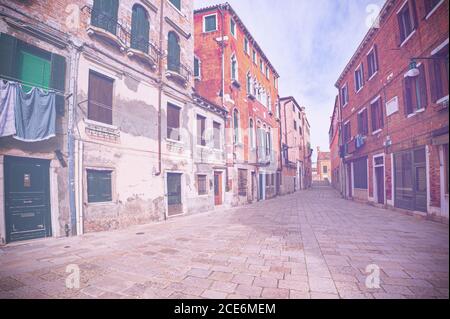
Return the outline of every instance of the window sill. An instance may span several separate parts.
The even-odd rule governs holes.
[[[428,20],[433,14],[444,2],[444,0],[442,0],[437,4],[436,5],[427,15],[426,14],[425,20]]]
[[[110,32],[99,27],[93,25],[89,25],[86,31],[89,36],[97,35],[98,36],[111,43],[119,48],[121,52],[125,52],[126,46],[118,36]]]
[[[186,18],[186,15],[182,13],[182,11],[176,7],[169,1],[166,2],[179,14],[183,17]]]
[[[180,146],[184,146],[185,144],[184,142],[175,140],[168,138],[166,138],[166,142],[170,143],[171,144],[175,144]]]
[[[441,98],[436,101],[436,104],[441,104],[447,102],[448,102],[449,98],[449,95],[445,96]]]
[[[239,82],[240,81],[235,80],[237,79],[232,79],[232,85],[236,87],[236,88],[240,88],[241,86]]]
[[[407,118],[409,118],[413,117],[418,114],[423,113],[425,110],[425,108],[420,108],[422,109],[419,109],[410,114],[408,114]]]
[[[362,86],[357,90],[356,89],[355,94],[357,94],[363,89],[364,85]]]
[[[210,31],[203,30],[202,34],[203,33],[204,34],[208,34],[213,33],[218,31],[218,29],[214,30],[210,30]]]
[[[348,102],[347,102],[341,107],[344,108],[348,105]]]
[[[376,71],[369,77],[367,81],[369,81],[375,77],[377,75],[378,71],[379,70]]]
[[[400,47],[403,47],[413,36],[416,32],[416,30],[413,30],[405,39],[400,45]]]
[[[371,133],[373,134],[371,135],[376,135],[382,132],[382,129],[379,129],[375,131]]]

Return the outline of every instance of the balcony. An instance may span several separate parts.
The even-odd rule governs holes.
[[[90,23],[87,28],[87,34],[92,37],[95,36],[120,49],[121,52],[125,52],[129,58],[137,59],[145,63],[150,66],[152,70],[156,70],[161,55],[161,51],[152,43],[146,39],[140,38],[134,39],[132,36],[130,27],[114,18],[94,10],[90,6],[86,6],[81,10],[86,10],[90,17]]]
[[[82,7],[85,8],[90,16],[90,23],[87,28],[87,34],[90,36],[96,36],[115,46],[119,48],[121,52],[124,52],[126,48],[127,38],[127,31],[123,24],[113,17],[107,15],[102,12],[97,11],[88,6]]]
[[[147,64],[154,70],[156,70],[158,64],[160,53],[156,46],[142,39],[134,41],[133,39],[131,42],[131,46],[127,48],[127,56],[131,58],[136,58]]]
[[[191,72],[187,66],[181,63],[168,61],[166,73],[166,77],[173,80],[174,81],[179,83],[186,87],[190,79]]]

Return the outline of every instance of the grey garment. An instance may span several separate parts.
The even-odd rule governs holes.
[[[45,91],[42,89],[34,87],[30,92],[25,92],[21,86],[17,89],[17,97],[15,111],[15,118],[16,134],[13,138],[28,142],[33,142],[45,140],[55,136],[56,117],[55,96],[55,92],[51,91]]]
[[[10,136],[16,134],[15,121],[15,109],[16,97],[18,85],[16,82],[8,82],[4,83],[0,78],[0,137],[6,136]]]

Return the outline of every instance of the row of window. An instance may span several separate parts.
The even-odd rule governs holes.
[[[150,29],[150,22],[147,10],[142,5],[136,4],[132,7],[131,37],[130,42],[130,47],[148,54],[150,45],[149,33]],[[119,0],[95,0],[93,6],[91,21],[92,25],[99,27],[115,35],[117,33]],[[180,41],[178,35],[172,31],[168,33],[168,47],[167,66],[168,70],[179,73],[183,73],[183,68],[180,62],[180,56],[181,52],[180,45]],[[179,11],[181,7],[181,0],[169,0]]]
[[[399,45],[402,46],[413,34],[418,27],[418,23],[416,5],[416,0],[407,0],[397,13],[398,26],[399,28],[400,41]],[[373,78],[379,69],[377,45],[375,44],[369,51],[366,58],[367,68],[367,76],[366,74],[363,60],[356,68],[354,74],[355,92],[359,92],[364,86],[366,79],[368,81]],[[444,1],[441,0],[423,0],[427,17]],[[349,101],[349,97],[348,84],[346,83],[340,88],[340,98],[341,106],[345,107]]]
[[[259,58],[259,65],[258,62],[258,55],[256,49],[251,49],[250,47],[250,42],[247,37],[244,37],[244,51],[250,58],[250,50],[251,50],[251,57],[254,64],[259,66],[260,71],[264,74],[267,79],[270,79],[270,72],[269,65],[265,64],[262,57]],[[214,32],[218,30],[217,14],[215,13],[210,15],[205,15],[203,18],[203,32],[206,33],[210,32]],[[236,23],[232,17],[230,17],[230,32],[232,36],[236,39],[238,38],[237,28]],[[276,78],[274,75],[274,84],[276,87]],[[233,80],[237,80],[237,77],[232,77]],[[234,62],[237,64],[237,61]]]

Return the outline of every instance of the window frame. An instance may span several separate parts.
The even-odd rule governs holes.
[[[167,102],[166,107],[167,107],[166,118],[167,134],[166,136],[167,140],[180,143],[181,142],[181,115],[182,107],[179,106],[171,102]],[[172,108],[178,112],[178,117],[177,121],[178,123],[178,127],[169,127],[169,108]],[[172,130],[178,130],[177,139],[172,138]]]
[[[213,14],[208,14],[203,16],[202,19],[202,33],[208,33],[217,32],[218,30],[218,22],[217,13],[211,13]],[[215,21],[215,29],[213,30],[206,31],[206,18],[211,17],[213,17],[214,15]]]
[[[375,43],[367,54],[367,62],[368,80],[366,81],[369,81],[378,73],[379,69],[378,53],[377,46]],[[372,64],[374,64],[374,68],[372,71]],[[371,58],[371,56],[373,58],[373,62]]]
[[[113,203],[114,199],[114,187],[113,183],[114,175],[114,170],[107,168],[101,168],[87,167],[85,171],[86,173],[86,193],[87,203],[91,205],[108,204]],[[93,185],[89,181],[90,173],[100,174],[101,173],[105,173],[109,174],[109,180],[110,184],[108,188],[110,193],[109,197],[105,198],[105,194],[101,195],[96,194],[101,198],[93,200],[89,198],[94,195],[90,195],[90,187]],[[97,180],[97,185],[99,182]]]
[[[363,136],[367,136],[369,133],[369,129],[368,112],[367,107],[365,107],[359,111],[357,115],[358,129],[358,134],[362,135]]]
[[[183,0],[179,0],[179,7],[171,1],[174,1],[172,0],[168,0],[168,1],[170,4],[171,5],[178,11],[181,12],[182,7],[182,3],[181,1]]]
[[[209,195],[208,188],[208,175],[206,174],[196,174],[197,190],[198,197],[199,196],[205,196]],[[204,184],[204,185],[201,184],[205,183]]]
[[[206,129],[207,122],[207,117],[201,114],[196,114],[196,129],[197,127],[196,134],[196,145],[200,147],[206,147],[207,145],[206,136],[205,136],[207,128]]]
[[[404,3],[396,13],[400,40],[400,47],[404,46],[413,35],[416,31],[417,27],[417,16],[416,9],[415,0],[406,0]],[[404,17],[407,16],[409,20],[409,26],[411,29],[408,34],[406,34],[407,30],[403,29],[405,25]],[[406,16],[405,10],[408,11]]]
[[[201,73],[202,75],[201,68],[201,60],[196,56],[194,56],[194,79],[201,80]],[[196,66],[196,59],[197,61],[197,69]],[[196,74],[196,71],[198,71],[198,74]]]
[[[370,104],[371,123],[372,135],[373,135],[377,134],[383,130],[385,124],[383,108],[381,96],[378,96],[371,101]],[[376,108],[373,107],[376,106]]]
[[[232,36],[236,39],[237,39],[237,25],[233,18],[231,16],[230,18],[230,32]]]
[[[356,68],[354,72],[355,90],[356,93],[359,93],[363,88],[365,83],[364,80],[364,69],[362,61]],[[361,81],[359,84],[359,80]],[[357,86],[360,85],[359,87]]]
[[[340,92],[341,98],[341,106],[344,108],[348,105],[349,101],[348,84],[349,83],[345,83],[341,88]],[[345,96],[343,93],[344,87],[345,89]],[[343,100],[343,99],[345,99],[345,104]]]

